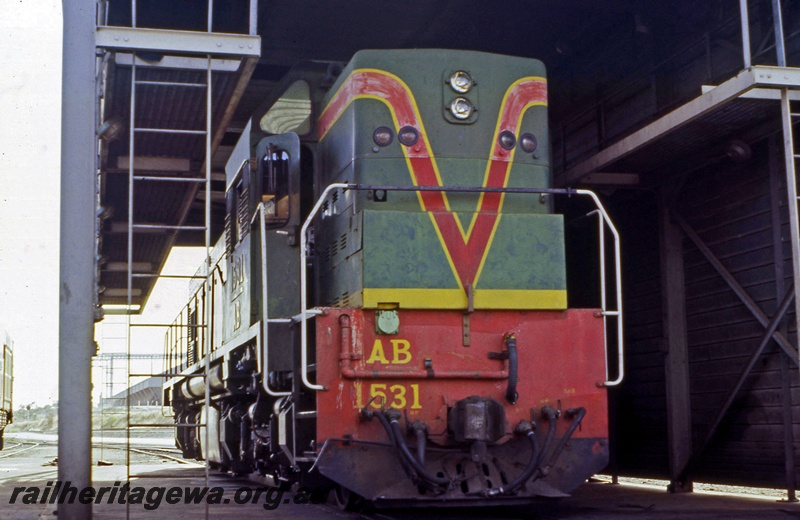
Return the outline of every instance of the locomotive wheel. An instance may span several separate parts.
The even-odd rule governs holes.
[[[310,500],[312,504],[325,504],[328,500],[332,492],[331,488],[321,488],[317,489],[311,489]]]
[[[354,512],[358,511],[363,507],[365,502],[363,498],[338,484],[336,484],[331,495],[333,497],[333,501],[337,508],[343,511]]]

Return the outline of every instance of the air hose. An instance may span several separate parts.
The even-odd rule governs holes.
[[[574,418],[564,435],[559,442],[558,446],[551,456],[547,466],[548,468],[553,466],[557,461],[566,444],[573,434],[575,430],[579,425],[586,414],[586,409],[582,407],[574,408],[567,409],[565,415],[567,418],[574,417]]]
[[[542,412],[547,418],[549,425],[547,436],[542,450],[539,454],[536,465],[537,469],[540,468],[546,453],[549,449],[555,436],[556,426],[556,422],[558,415],[554,408],[548,406],[542,407]]]
[[[412,428],[415,434],[417,442],[417,457],[421,465],[424,466],[425,464],[425,454],[427,439],[425,426],[417,424],[412,426]]]
[[[367,411],[366,408],[362,410],[362,414],[365,418],[370,419],[374,416],[377,416],[379,421],[386,432],[390,442],[396,448],[398,456],[406,474],[413,480],[417,480],[417,476],[416,472],[402,454],[398,447],[398,440],[396,439],[391,427],[383,413],[384,412],[379,412]]]
[[[527,467],[508,485],[486,490],[485,495],[491,497],[506,494],[511,494],[515,492],[527,482],[540,467],[545,454],[553,440],[555,434],[557,414],[552,407],[546,406],[542,408],[542,413],[546,415],[549,422],[549,427],[546,439],[541,451],[538,450],[538,445],[535,436],[533,425],[525,421],[521,421],[517,428],[517,433],[524,433],[531,444],[532,452]]]
[[[536,470],[538,466],[539,452],[535,433],[530,423],[523,420],[517,428],[517,433],[525,433],[531,445],[531,456],[527,465],[523,471],[510,483],[506,486],[502,486],[486,490],[486,496],[490,497],[512,493],[522,486],[533,474]]]
[[[555,429],[555,411],[550,407],[544,407],[543,412],[547,414],[551,424],[545,444],[534,466],[534,470],[527,474],[528,468],[508,486],[493,489],[487,491],[487,496],[494,496],[503,493],[508,494],[516,492],[527,481],[532,478],[535,480],[547,474],[549,470],[557,461],[559,457],[575,430],[580,424],[586,413],[585,407],[567,409],[565,416],[574,418],[564,435],[550,457],[546,466],[542,468],[541,464],[552,440]]]
[[[391,417],[389,420],[396,444],[407,461],[422,479],[429,483],[441,486],[450,486],[451,480],[443,477],[439,477],[428,472],[413,455],[410,451],[403,438],[403,435],[396,417]]]

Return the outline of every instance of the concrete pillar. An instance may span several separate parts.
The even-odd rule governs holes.
[[[58,479],[80,489],[91,484],[91,359],[94,352],[93,334],[95,282],[94,278],[95,204],[95,104],[95,0],[63,0],[63,61],[61,159],[60,279],[59,344],[59,370]],[[91,520],[92,504],[74,503],[58,505],[58,520]]]

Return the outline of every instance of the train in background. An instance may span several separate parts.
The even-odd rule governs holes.
[[[564,216],[554,212],[555,196],[586,197],[597,204],[601,230],[612,226],[596,197],[587,191],[552,189],[545,68],[538,60],[455,50],[374,50],[358,52],[346,67],[314,62],[295,66],[249,121],[227,164],[225,233],[198,274],[207,276],[167,334],[165,400],[175,412],[176,442],[186,458],[207,459],[213,466],[276,486],[304,486],[333,496],[344,509],[366,500],[378,505],[523,503],[537,497],[565,496],[608,463],[607,387],[622,380],[610,381],[606,352],[606,319],[613,316],[621,324],[621,308],[606,310],[605,288],[599,308],[568,308]]]
[[[13,379],[13,344],[9,334],[0,328],[0,450],[2,450],[4,445],[4,435],[5,427],[12,423],[13,415],[12,407]]]

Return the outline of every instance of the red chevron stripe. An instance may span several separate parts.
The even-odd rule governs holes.
[[[411,91],[400,79],[383,71],[371,70],[358,70],[353,72],[336,94],[320,117],[318,127],[321,141],[351,102],[359,98],[373,98],[384,102],[393,114],[397,130],[404,126],[413,126],[420,131],[420,139],[413,147],[402,147],[410,165],[410,172],[414,185],[425,186],[441,186],[425,132]],[[447,210],[448,206],[445,192],[419,192],[422,210],[431,212],[443,241],[443,246],[453,263],[458,279],[463,287],[474,283],[481,264],[488,251],[502,205],[503,195],[496,193],[486,193],[481,196],[474,222],[466,237],[463,233],[456,216]],[[515,83],[506,93],[493,140],[490,158],[484,183],[485,187],[506,187],[514,151],[508,151],[499,146],[498,135],[506,129],[516,134],[524,111],[533,104],[546,104],[547,96],[546,81],[538,78],[529,78]]]

